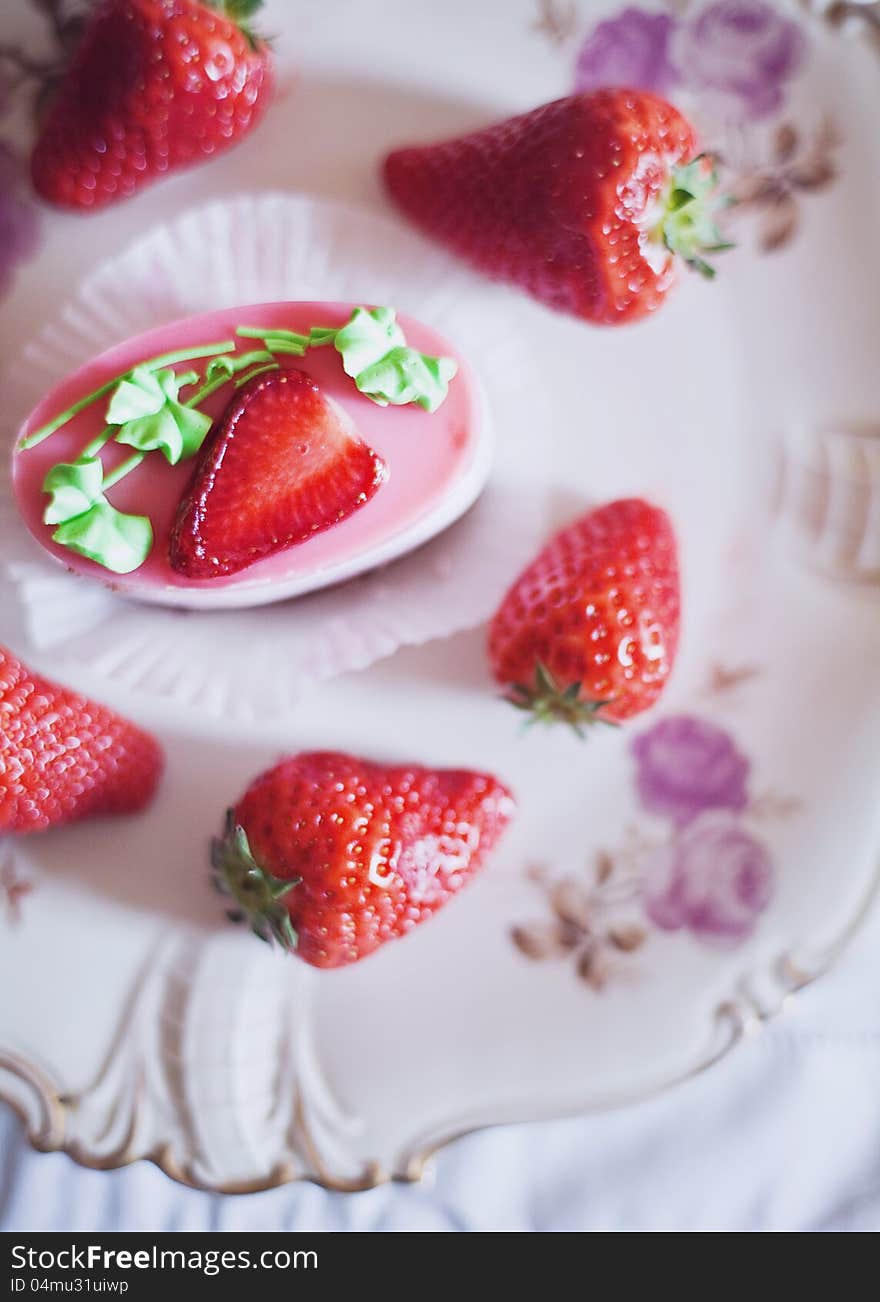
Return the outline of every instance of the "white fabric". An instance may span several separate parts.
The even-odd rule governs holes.
[[[144,1162],[111,1174],[78,1169],[66,1156],[29,1153],[13,1115],[0,1108],[0,1229],[7,1231],[72,1230],[85,1231],[530,1231],[875,1231],[880,1229],[880,1003],[877,999],[880,916],[877,912],[835,970],[798,998],[791,1010],[709,1072],[649,1102],[613,1113],[552,1123],[500,1128],[466,1138],[437,1156],[433,1178],[419,1186],[389,1186],[357,1195],[331,1194],[306,1183],[246,1197],[211,1196],[177,1186]]]

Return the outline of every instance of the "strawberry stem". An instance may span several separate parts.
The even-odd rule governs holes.
[[[183,404],[188,407],[195,408],[199,407],[204,400],[229,382],[230,374],[226,373],[207,382],[190,398]]]
[[[241,326],[236,329],[236,335],[245,338],[255,338],[264,340],[281,341],[297,345],[304,350],[308,347],[310,340],[309,336],[285,329],[271,327],[267,328]]]
[[[79,455],[78,460],[83,461],[90,459],[96,455],[105,445],[109,441],[117,427],[113,425],[106,425],[102,431],[83,448]]]
[[[19,442],[19,450],[25,450],[35,447],[53,434],[75,416],[111,391],[118,384],[121,377],[116,377],[73,404],[63,412],[30,435]]]
[[[103,479],[103,488],[105,492],[114,486],[141,464],[146,454],[142,451],[133,454],[121,463]]]
[[[150,370],[157,370],[166,368],[181,362],[212,357],[219,355],[233,352],[235,348],[235,340],[226,340],[206,345],[202,345],[167,353],[141,364]]]
[[[253,350],[253,351],[230,357],[226,356],[216,357],[207,369],[204,385],[183,405],[193,408],[199,407],[204,400],[218,390],[226,385],[233,376],[246,367],[256,362],[272,360],[272,354],[263,350]]]
[[[19,450],[27,450],[40,444],[74,417],[104,396],[132,374],[133,368],[102,385],[73,404],[60,414],[19,442]],[[158,356],[139,365],[149,370],[158,370],[180,362],[232,352],[235,347],[235,340],[227,340],[219,343],[179,350]]]
[[[240,376],[235,382],[235,388],[240,389],[251,380],[257,376],[272,371],[279,370],[281,366],[276,362],[272,362],[268,364],[259,366],[247,373]]]
[[[306,351],[307,346],[302,346],[298,342],[285,340],[277,336],[268,336],[265,340],[266,345],[271,349],[272,353],[300,356],[304,356]]]
[[[234,375],[252,365],[267,362],[272,362],[274,359],[271,352],[263,349],[264,350],[254,350],[238,355],[231,364],[231,370]]]
[[[312,327],[310,331],[309,341],[310,346],[315,347],[327,346],[335,341],[338,330],[332,328]]]

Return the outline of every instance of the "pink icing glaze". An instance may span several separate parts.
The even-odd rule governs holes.
[[[310,349],[304,358],[278,358],[283,364],[302,368],[348,413],[364,440],[385,460],[390,476],[371,501],[335,527],[234,575],[195,582],[173,572],[167,558],[169,533],[180,497],[192,475],[195,459],[171,467],[159,453],[151,453],[140,467],[108,492],[109,499],[119,510],[151,517],[155,538],[153,552],[139,569],[122,577],[51,541],[51,528],[41,521],[46,499],[41,487],[48,470],[58,462],[72,461],[103,426],[107,399],[99,400],[38,446],[13,455],[13,480],[18,506],[31,533],[52,555],[70,569],[109,584],[119,591],[161,600],[156,590],[179,590],[254,589],[333,569],[365,553],[370,553],[420,525],[473,469],[481,427],[480,401],[466,363],[448,342],[417,320],[398,315],[408,343],[423,353],[454,357],[460,367],[443,404],[432,415],[415,406],[381,407],[360,394],[343,370],[341,358],[333,347]],[[87,393],[140,362],[166,352],[234,337],[238,325],[272,326],[307,333],[311,325],[342,326],[357,304],[309,302],[244,306],[191,317],[134,337],[101,354],[63,381],[39,403],[20,430],[15,444]],[[130,454],[131,450],[109,442],[101,454],[107,473]],[[233,394],[231,385],[209,398],[203,409],[217,417]],[[261,347],[259,340],[241,339],[239,352]],[[182,363],[177,369],[204,368],[204,362]]]

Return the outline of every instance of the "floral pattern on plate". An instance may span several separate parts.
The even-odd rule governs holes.
[[[576,63],[575,90],[589,90],[613,84],[635,86],[669,96],[681,87],[694,91],[721,116],[738,121],[763,118],[777,114],[784,104],[786,83],[803,67],[807,46],[806,37],[798,25],[764,0],[718,0],[712,4],[686,12],[683,16],[631,7],[596,26],[581,46]]]
[[[10,850],[0,860],[0,917],[10,928],[20,925],[22,918],[22,900],[34,890],[34,883],[21,875]]]
[[[49,57],[39,57],[15,42],[0,43],[0,119],[12,119],[24,97],[35,119],[54,89],[65,65],[80,38],[88,8],[81,0],[30,0],[31,5],[48,21],[52,51]],[[39,210],[30,193],[25,156],[6,139],[0,139],[0,297],[10,289],[17,264],[33,256],[39,248],[41,223]]]
[[[800,802],[768,793],[754,799],[749,790],[751,763],[729,731],[696,714],[681,714],[662,719],[631,740],[635,793],[642,815],[666,824],[665,834],[657,835],[652,828],[632,827],[618,848],[596,851],[583,872],[559,875],[543,866],[529,868],[529,874],[550,905],[551,919],[514,925],[510,933],[515,946],[529,959],[573,957],[578,976],[598,992],[623,965],[622,959],[640,949],[652,931],[684,932],[703,945],[725,950],[751,938],[774,894],[773,853],[752,825],[768,818],[787,818],[797,811]],[[744,681],[742,670],[720,683],[717,669],[712,678],[712,691],[727,690],[731,680]]]
[[[36,208],[26,196],[23,172],[20,160],[6,143],[0,141],[0,296],[7,292],[11,284],[16,264],[36,252],[39,242],[39,222]]]
[[[708,4],[687,0],[668,0],[658,8],[629,5],[587,29],[576,51],[573,86],[579,92],[620,84],[646,89],[678,102],[702,124],[708,147],[719,166],[723,190],[732,201],[726,224],[733,227],[742,215],[756,216],[759,251],[769,253],[785,247],[797,232],[800,200],[831,185],[836,176],[835,153],[841,141],[833,122],[826,120],[816,129],[795,122],[788,109],[789,89],[808,63],[809,45],[805,27],[768,0],[717,0]],[[534,28],[560,47],[574,39],[580,23],[577,9],[548,0],[540,5]],[[829,22],[840,21],[839,6],[830,5],[825,13]],[[862,6],[862,19],[876,9]]]

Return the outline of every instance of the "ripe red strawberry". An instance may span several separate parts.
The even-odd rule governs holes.
[[[680,603],[676,547],[670,522],[665,512],[637,498],[612,502],[582,517],[556,535],[518,578],[505,597],[490,626],[489,655],[495,679],[510,688],[510,701],[543,721],[565,720],[577,730],[590,721],[619,722],[639,713],[657,701],[673,666],[679,635]]]
[[[493,278],[513,283],[553,308],[597,323],[614,324],[636,319],[658,307],[674,279],[675,254],[710,276],[703,254],[724,247],[712,218],[710,199],[716,181],[710,160],[697,157],[694,130],[677,110],[649,92],[602,90],[569,96],[461,138],[392,152],[384,162],[385,179],[391,195],[406,215],[428,234]]]
[[[386,467],[376,453],[363,442],[342,410],[302,371],[292,368],[253,376],[234,397],[202,449],[192,481],[179,506],[170,546],[170,563],[176,571],[198,580],[234,573],[271,554],[298,543],[344,520],[372,497],[386,477]]]
[[[94,703],[77,693],[56,685],[31,672],[7,650],[0,645],[0,833],[26,833],[92,816],[138,812],[152,800],[163,766],[162,750],[152,737],[106,707]]]
[[[164,174],[205,160],[238,141],[260,120],[270,98],[272,78],[268,47],[240,24],[260,6],[260,0],[99,0],[51,107],[32,156],[32,178],[37,191],[52,203],[89,211],[129,196]]]
[[[218,888],[234,896],[239,909],[229,915],[237,920],[247,919],[260,938],[274,941],[314,966],[327,969],[353,963],[427,919],[470,880],[496,843],[515,809],[508,790],[490,775],[460,770],[431,770],[415,765],[389,767],[339,753],[319,752],[291,756],[255,780],[228,817],[225,838],[214,842],[212,857]]]

